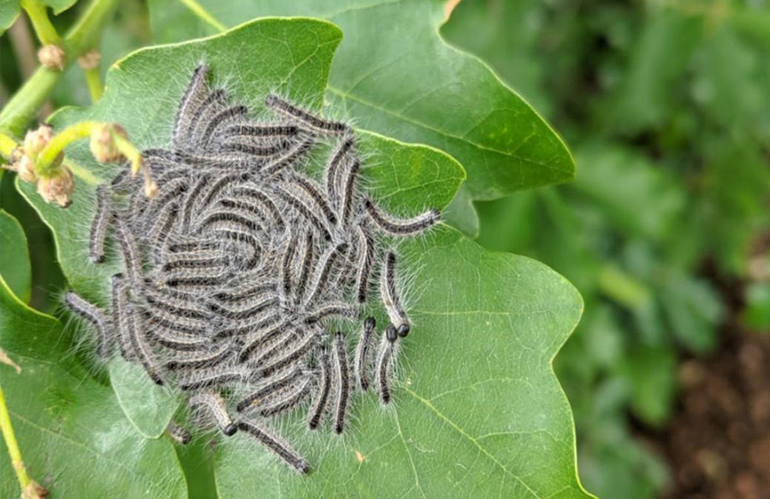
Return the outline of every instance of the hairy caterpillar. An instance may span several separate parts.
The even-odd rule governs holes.
[[[254,119],[244,105],[232,103],[224,90],[209,90],[207,66],[196,68],[174,115],[170,149],[145,149],[143,158],[158,184],[158,195],[149,201],[142,195],[142,184],[124,173],[97,189],[97,206],[89,239],[89,256],[93,262],[104,261],[104,243],[112,225],[126,271],[112,279],[112,306],[108,314],[69,292],[64,302],[96,328],[100,355],[109,355],[110,340],[117,339],[121,354],[129,361],[141,363],[151,379],[182,390],[195,414],[209,416],[226,436],[242,429],[299,473],[308,473],[311,465],[286,442],[257,420],[240,418],[247,413],[265,418],[307,409],[307,427],[316,431],[327,419],[336,434],[344,432],[355,390],[367,391],[374,362],[374,382],[383,404],[390,403],[392,373],[400,342],[412,328],[397,287],[397,258],[391,239],[414,236],[434,226],[441,215],[433,209],[410,219],[398,219],[376,206],[361,184],[367,165],[358,152],[355,134],[348,124],[327,119],[273,94],[264,100],[273,117]],[[360,317],[368,304],[382,305],[391,321],[376,348],[374,317]],[[333,142],[318,180],[306,168],[321,140]],[[328,331],[354,321],[364,325],[350,363],[345,333]],[[166,432],[181,443],[189,442],[190,434],[172,422]],[[379,293],[369,293],[370,282],[379,276]]]

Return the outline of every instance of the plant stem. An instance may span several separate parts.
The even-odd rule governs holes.
[[[84,70],[85,76],[92,102],[94,103],[101,99],[103,92],[103,87],[100,76],[100,71],[98,67]]]
[[[75,141],[83,138],[90,137],[93,132],[104,125],[100,123],[92,121],[85,121],[70,126],[53,136],[46,146],[42,149],[38,155],[35,167],[35,172],[39,176],[48,174],[56,159],[66,146]]]
[[[133,175],[136,175],[143,166],[143,159],[140,151],[124,137],[112,131],[112,136],[118,151],[130,161],[132,166],[131,169]]]
[[[10,160],[10,157],[13,151],[18,145],[14,139],[4,134],[0,133],[0,156],[7,160]]]
[[[0,113],[0,129],[18,137],[45,101],[64,71],[54,71],[41,66],[11,99]],[[67,56],[65,70],[88,48],[92,47],[94,42],[98,37],[102,26],[107,20],[119,0],[94,0],[79,21],[70,31],[63,42]]]
[[[31,482],[26,470],[12,426],[7,408],[3,390],[0,387],[0,429],[11,459],[12,466],[16,473],[22,491],[26,489]]]
[[[15,136],[20,136],[25,127],[34,117],[39,109],[46,100],[63,73],[40,66],[19,91],[13,96],[0,113],[0,130],[8,132]]]
[[[227,30],[227,27],[220,22],[215,18],[195,0],[179,0],[201,19],[217,30],[219,32],[223,32]]]
[[[21,0],[21,6],[27,13],[31,21],[39,41],[44,45],[60,45],[61,41],[60,37],[51,23],[48,16],[46,6],[42,4],[39,0]]]
[[[66,146],[75,141],[92,136],[107,129],[116,149],[132,163],[132,174],[136,174],[143,167],[142,153],[127,139],[115,131],[115,126],[111,124],[92,121],[83,121],[70,126],[53,136],[46,146],[37,155],[35,170],[38,176],[44,176],[50,173],[52,166],[56,163],[56,159]]]

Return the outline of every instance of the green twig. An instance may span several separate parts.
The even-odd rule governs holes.
[[[22,491],[28,488],[31,482],[26,470],[16,438],[13,429],[7,407],[3,390],[0,387],[0,429],[11,459],[11,463],[21,487]]]
[[[41,66],[5,106],[0,114],[0,130],[9,132],[13,135],[20,135],[45,101],[64,72],[49,69]],[[94,42],[98,39],[101,28],[118,2],[118,0],[93,0],[90,6],[63,41],[66,54],[65,71],[86,49],[94,46]]]
[[[117,151],[128,159],[132,166],[132,175],[138,173],[143,165],[141,152],[123,135],[118,131],[118,127],[111,124],[92,121],[84,121],[70,126],[53,136],[46,146],[37,155],[35,166],[35,173],[39,176],[47,176],[56,165],[57,159],[66,146],[73,142],[84,138],[98,136],[102,133],[108,134],[109,141]],[[98,161],[110,161],[114,158],[99,156],[95,156]],[[92,147],[92,151],[95,155],[99,154]],[[109,152],[107,156],[113,156]]]
[[[27,13],[31,21],[39,41],[44,45],[61,45],[61,40],[56,30],[51,23],[47,11],[46,6],[42,4],[39,0],[21,0],[21,6]]]
[[[95,67],[97,68],[84,69],[84,73],[91,98],[92,102],[94,103],[101,99],[103,92],[103,86],[101,80],[99,67]]]
[[[142,169],[143,163],[141,152],[124,137],[112,130],[112,137],[119,152],[130,161],[132,174],[135,175]]]
[[[223,32],[227,30],[227,27],[220,22],[215,18],[195,0],[179,0],[202,20],[214,28],[219,32]]]
[[[93,48],[79,57],[78,62],[84,72],[92,101],[94,103],[101,99],[103,92],[103,86],[100,75],[100,64],[101,56],[97,48]]]
[[[89,137],[97,128],[102,126],[101,122],[85,121],[70,126],[53,136],[46,146],[39,152],[35,165],[35,173],[39,176],[43,176],[49,174],[59,155],[68,144],[83,138]]]

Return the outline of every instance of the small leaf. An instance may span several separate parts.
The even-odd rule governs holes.
[[[473,239],[479,237],[480,227],[479,217],[471,196],[467,189],[462,186],[453,200],[443,214],[443,220],[448,224],[457,228],[469,237]]]
[[[630,385],[631,393],[631,405],[637,415],[647,424],[658,426],[662,425],[668,417],[671,411],[677,388],[676,375],[676,359],[674,350],[667,348],[639,347],[629,355],[623,368],[623,373]]]
[[[762,332],[766,332],[770,331],[770,283],[764,282],[759,282],[749,285],[746,291],[746,306],[742,314],[742,320],[747,326]]]
[[[31,272],[28,245],[25,233],[18,221],[4,210],[0,210],[0,249],[0,273],[14,295],[24,302],[28,303],[31,293]]]
[[[119,356],[110,361],[109,368],[110,378],[116,395],[121,407],[128,418],[145,438],[157,438],[165,431],[180,402],[179,394],[168,388],[155,385],[148,377],[141,365],[127,362]]]
[[[186,484],[169,439],[151,440],[143,438],[124,416],[116,398],[110,389],[96,382],[83,368],[76,364],[67,349],[69,342],[58,320],[30,309],[16,299],[0,278],[0,346],[21,367],[21,373],[17,374],[13,367],[0,363],[0,385],[5,393],[12,423],[27,470],[35,480],[51,492],[53,497],[99,498],[103,497],[164,498],[183,499],[187,497]],[[19,487],[4,444],[0,438],[0,498],[20,497]]]
[[[20,5],[19,0],[0,0],[0,35],[2,35],[17,19],[20,13]]]
[[[680,187],[675,183],[675,179],[643,157],[621,147],[604,144],[591,144],[582,148],[577,156],[582,167],[573,185],[577,189],[588,196],[599,206],[614,225],[627,236],[643,236],[657,241],[667,235],[679,218],[685,202],[685,197]]]
[[[675,108],[672,101],[677,94],[671,90],[677,87],[684,77],[694,50],[702,36],[702,22],[700,17],[687,15],[679,9],[663,7],[659,8],[652,7],[647,14],[647,18],[630,58],[630,62],[626,75],[615,96],[616,102],[610,118],[612,126],[627,133],[634,133],[646,128],[654,128],[662,123]]]

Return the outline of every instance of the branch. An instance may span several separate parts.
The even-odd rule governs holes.
[[[61,45],[61,40],[56,30],[51,23],[47,13],[46,6],[42,4],[39,0],[21,0],[21,6],[27,13],[31,21],[39,41],[44,45]]]
[[[0,130],[18,137],[45,101],[64,72],[50,69],[41,66],[7,104],[0,114]],[[63,41],[66,55],[65,70],[87,49],[93,46],[98,37],[102,27],[117,4],[119,0],[93,0],[88,9]]]
[[[101,99],[104,90],[100,75],[100,61],[101,57],[99,51],[96,49],[92,49],[80,56],[78,62],[84,72],[92,102],[94,103]]]

